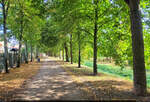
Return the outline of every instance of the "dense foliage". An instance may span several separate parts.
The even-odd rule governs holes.
[[[7,52],[7,38],[15,37],[19,42],[18,67],[20,66],[20,57],[21,51],[24,51],[28,57],[29,47],[30,44],[30,52],[34,47],[38,51],[46,53],[52,56],[58,56],[62,57],[68,61],[74,62],[78,62],[80,68],[80,62],[93,59],[93,72],[95,76],[97,73],[97,62],[103,57],[121,67],[121,71],[127,66],[130,66],[131,70],[133,65],[139,65],[133,59],[139,58],[133,54],[137,51],[131,48],[133,47],[137,47],[136,41],[134,38],[134,33],[138,35],[139,33],[141,39],[139,44],[141,56],[145,54],[145,65],[148,70],[150,67],[150,43],[149,39],[150,29],[150,19],[149,21],[150,13],[150,4],[149,0],[141,0],[141,3],[136,4],[138,0],[128,1],[130,0],[1,0],[2,7],[3,11],[2,11],[5,15],[3,18],[3,23],[0,21],[2,25],[5,25],[4,30],[5,52]],[[135,6],[131,3],[135,1],[135,4],[140,5],[142,13],[142,18],[141,16],[143,27],[143,34],[142,31],[142,26],[139,32],[136,32],[136,29],[134,29],[134,14],[132,10]],[[144,54],[142,53],[143,49],[142,44],[143,40],[142,37],[144,34],[144,43],[145,47],[144,50]],[[145,67],[143,64],[143,60],[141,66],[143,73],[145,73]],[[137,27],[141,27],[140,19],[137,26]],[[5,55],[5,63],[7,66],[7,58]],[[137,11],[138,16],[140,16],[139,11]],[[102,70],[107,70],[106,69],[102,67]],[[10,30],[9,34],[6,30]],[[21,45],[25,45],[24,49]],[[120,72],[128,74],[128,72]],[[128,77],[131,77],[131,72]],[[102,66],[98,66],[99,69]],[[132,68],[135,70],[135,66]],[[7,53],[4,54],[7,55]],[[137,75],[137,73],[134,74]]]

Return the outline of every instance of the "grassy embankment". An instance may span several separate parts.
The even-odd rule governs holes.
[[[98,66],[98,72],[104,73],[116,76],[117,77],[125,78],[125,79],[129,80],[133,80],[133,70],[125,68],[122,70],[121,69],[119,66],[114,66],[103,64],[98,64],[97,68]],[[86,66],[89,68],[92,68],[93,66],[93,62],[87,61],[85,61],[84,64]],[[150,74],[148,71],[147,73],[147,84],[150,89]]]
[[[86,67],[87,66],[82,66],[82,68],[77,68],[77,64],[70,65],[72,64],[64,62],[63,61],[63,65],[61,61],[60,63],[64,66],[63,68],[71,75],[72,75],[73,80],[77,83],[78,88],[84,91],[84,95],[82,96],[87,95],[85,96],[90,97],[95,100],[125,100],[129,99],[134,100],[137,98],[132,92],[133,87],[133,83],[130,81],[123,78],[117,77],[112,75],[106,74],[99,72],[97,76],[93,76],[93,73],[92,68]]]

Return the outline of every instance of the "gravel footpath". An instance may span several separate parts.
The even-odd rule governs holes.
[[[24,86],[21,90],[17,91],[14,97],[14,100],[50,100],[87,100],[90,98],[84,96],[85,94],[84,92],[80,90],[75,82],[73,82],[72,77],[65,72],[63,68],[58,64],[56,60],[47,58],[43,63],[43,64],[40,69],[38,73],[32,79],[28,80]]]

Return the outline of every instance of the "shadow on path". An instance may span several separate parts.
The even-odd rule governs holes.
[[[24,87],[16,92],[13,100],[84,100],[89,99],[89,97],[87,98],[83,97],[83,93],[84,94],[80,89],[79,91],[77,84],[72,81],[71,76],[70,76],[66,73],[56,61],[51,60],[47,59],[48,60],[44,62],[43,65],[39,71],[38,74],[33,77],[31,81],[31,79],[26,82],[26,86],[25,84]]]

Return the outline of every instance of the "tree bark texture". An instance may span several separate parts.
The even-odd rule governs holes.
[[[93,74],[96,75],[97,75],[97,38],[98,26],[98,22],[97,24],[98,18],[98,0],[95,0],[94,4],[95,6],[95,15],[94,28],[94,49],[93,53],[94,51],[93,64]]]
[[[7,30],[6,26],[7,20],[7,16],[9,5],[9,0],[8,2],[7,9],[6,6],[6,1],[4,0],[1,1],[2,6],[3,20],[3,26],[4,40],[4,57],[5,71],[7,73],[9,73],[8,66],[8,50],[7,37]]]
[[[62,52],[63,62],[64,60],[64,46]]]
[[[20,67],[21,61],[20,63],[21,57],[21,51],[22,45],[23,31],[23,13],[21,9],[21,18],[20,25],[20,29],[19,42],[19,47],[18,54],[17,67]]]
[[[65,41],[64,45],[66,58],[66,62],[69,62],[68,49],[66,42]]]
[[[30,62],[34,61],[33,60],[33,48],[31,44],[31,54],[30,59],[31,57]]]
[[[26,41],[25,46],[25,63],[28,64],[28,46]]]
[[[132,43],[133,59],[133,66],[134,82],[134,91],[136,95],[141,96],[145,96],[147,92],[146,77],[145,63],[144,58],[144,46],[142,24],[141,17],[140,4],[140,0],[125,0],[125,1],[128,5],[130,9],[130,17],[131,23],[132,39]]]
[[[71,64],[73,64],[73,59],[72,46],[72,34],[70,34],[70,54],[71,60]]]
[[[78,68],[81,68],[81,46],[80,35],[80,31],[78,34]]]

